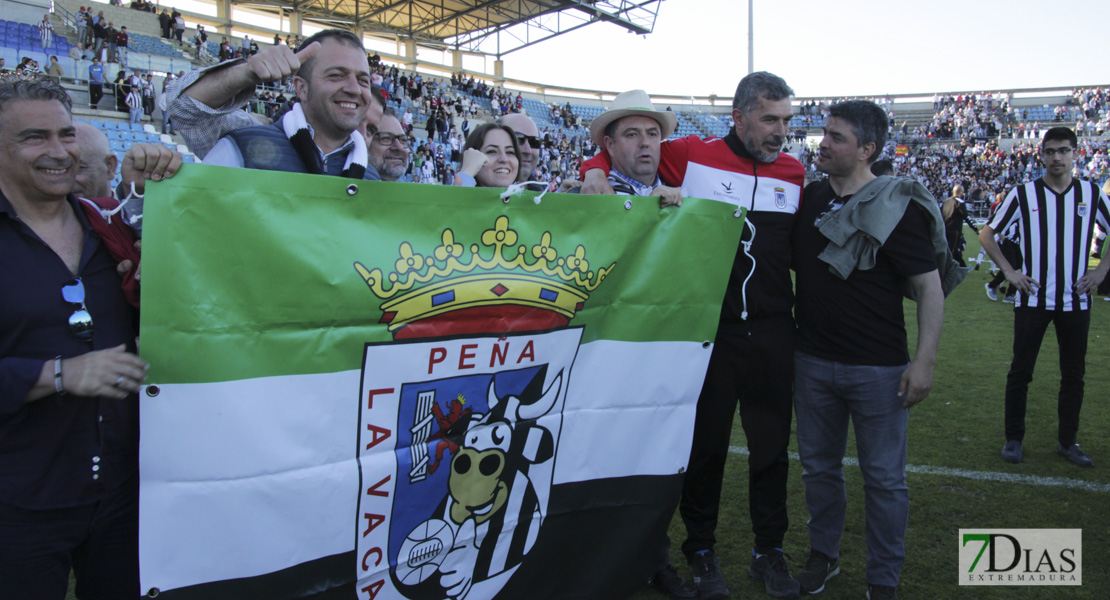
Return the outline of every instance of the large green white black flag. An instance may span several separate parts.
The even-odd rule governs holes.
[[[743,222],[731,205],[688,199],[681,208],[659,209],[656,198],[521,194],[502,201],[495,190],[370,182],[188,165],[170,181],[151,185],[145,205],[141,353],[152,365],[141,403],[140,567],[143,590],[171,600],[323,597],[372,599],[615,598],[634,592],[651,575],[677,497],[689,450],[695,405],[710,354],[723,293]]]

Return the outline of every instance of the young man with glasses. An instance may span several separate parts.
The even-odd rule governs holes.
[[[1091,293],[1103,282],[1110,267],[1110,260],[1103,259],[1094,271],[1088,271],[1087,253],[1097,222],[1104,230],[1110,227],[1110,204],[1095,183],[1072,177],[1077,136],[1066,127],[1053,127],[1045,133],[1041,148],[1046,171],[1042,177],[1011,190],[989,223],[978,234],[983,247],[1018,293],[1015,303],[1013,357],[1005,389],[1005,427],[1006,443],[1002,451],[1002,459],[1013,464],[1022,461],[1028,388],[1043,338],[1049,323],[1054,325],[1059,344],[1061,380],[1058,398],[1058,445],[1056,452],[1077,466],[1092,467],[1093,463],[1076,441],[1084,390],[1085,361],[1090,323]],[[1019,271],[1005,258],[994,238],[995,231],[1003,231],[1016,224],[1020,233],[1020,249],[1023,261]]]
[[[65,598],[71,567],[76,574],[78,594],[89,597],[135,597],[139,594],[137,520],[138,500],[138,408],[136,395],[148,366],[136,353],[137,313],[124,297],[116,262],[72,194],[81,158],[67,93],[51,79],[23,80],[9,78],[0,81],[0,462],[0,589],[5,600],[60,600]]]

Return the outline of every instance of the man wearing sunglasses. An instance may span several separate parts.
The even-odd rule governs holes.
[[[79,597],[132,598],[139,594],[137,534],[138,474],[137,393],[148,366],[136,353],[137,313],[124,297],[116,262],[71,193],[81,161],[69,96],[57,83],[45,78],[34,80],[0,80],[0,456],[0,594],[7,600],[62,600],[65,596],[71,569],[75,572]],[[152,177],[159,180],[171,173],[152,168]]]
[[[521,182],[531,180],[539,160],[541,147],[538,128],[532,119],[521,113],[510,113],[498,118],[497,124],[506,126],[513,130],[520,148],[520,166],[517,181]]]

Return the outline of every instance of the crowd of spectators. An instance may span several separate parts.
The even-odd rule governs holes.
[[[152,2],[149,2],[145,0],[136,0],[131,2],[129,6],[132,9],[150,13],[156,13],[157,11],[156,5]]]
[[[977,138],[996,137],[1004,129],[1004,121],[1014,122],[1014,116],[1010,106],[1010,94],[998,94],[983,93],[977,94],[934,96],[933,103],[935,114],[930,124],[919,127],[917,133],[919,137],[938,138],[943,139],[973,137]]]
[[[849,100],[867,100],[873,102],[883,108],[892,119],[893,117],[893,99],[887,95],[880,97],[850,97],[819,99],[812,99],[801,101],[798,106],[798,112],[790,123],[798,128],[809,128],[821,126],[828,113],[828,107],[838,102]]]
[[[75,25],[77,32],[77,42],[70,48],[69,55],[72,59],[90,60],[97,57],[102,63],[118,63],[125,64],[130,38],[125,26],[117,28],[105,16],[103,11],[98,11],[95,16],[91,7],[80,7],[75,15]]]
[[[980,140],[967,138],[954,143],[941,143],[906,145],[890,140],[884,150],[883,157],[892,161],[896,175],[918,180],[938,199],[947,198],[955,186],[960,185],[965,190],[968,209],[973,217],[985,217],[996,194],[1003,193],[1016,185],[1028,182],[1043,175],[1046,169],[1040,157],[1038,140],[1018,141],[1007,151],[1000,147],[998,140]],[[1075,156],[1074,176],[1095,181],[1100,185],[1110,178],[1110,144],[1103,139],[1085,138],[1080,140]],[[814,146],[800,150],[799,158],[806,166],[808,176],[813,179],[819,178],[814,162],[817,150]]]
[[[920,180],[937,198],[947,197],[956,184],[964,186],[972,216],[984,216],[994,195],[1043,174],[1044,168],[1038,156],[1037,142],[1045,127],[1038,122],[1024,122],[1023,109],[1011,109],[1009,94],[938,95],[934,102],[935,116],[931,123],[911,131],[904,124],[898,128],[890,97],[866,98],[884,107],[891,119],[892,140],[885,153],[894,162],[896,174]],[[460,167],[460,148],[469,133],[471,119],[491,119],[522,110],[523,97],[458,72],[446,80],[406,71],[387,64],[375,54],[370,57],[373,83],[382,88],[396,106],[407,134],[413,159],[409,172],[414,181],[449,184]],[[541,155],[530,180],[546,182],[555,190],[565,178],[576,178],[579,164],[598,150],[581,127],[581,118],[568,103],[547,105],[552,126],[540,129]],[[815,178],[815,148],[804,146],[808,126],[821,121],[828,106],[842,99],[804,100],[792,122],[798,127],[789,133],[789,142],[802,143],[800,159]],[[1106,141],[1083,139],[1077,152],[1076,175],[1102,182],[1109,177]],[[1073,106],[1087,119],[1083,123],[1105,123],[1106,89],[1075,90]],[[293,93],[287,89],[260,89],[250,109],[274,119],[288,109]],[[1020,140],[1009,152],[1000,149],[998,140],[1000,130]],[[425,118],[425,139],[413,137],[414,111]],[[478,99],[489,100],[488,110],[482,108]],[[954,138],[956,143],[939,143]]]
[[[1069,108],[1077,113],[1076,133],[1080,136],[1102,136],[1105,132],[1110,131],[1110,108],[1107,103],[1110,99],[1110,87],[1105,88],[1079,88],[1074,90],[1067,102]]]
[[[14,69],[9,69],[6,65],[4,59],[0,57],[0,75],[6,75],[13,72],[15,76],[26,78],[32,78],[42,76],[43,72],[38,62],[28,57],[23,57],[20,62],[16,65]]]

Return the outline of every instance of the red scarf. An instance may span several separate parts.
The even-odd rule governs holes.
[[[81,198],[79,202],[88,221],[104,243],[111,256],[118,262],[129,259],[133,265],[125,274],[121,285],[126,299],[133,307],[140,308],[140,284],[136,278],[141,256],[135,245],[136,238],[135,233],[125,222],[122,213],[110,220],[101,213],[99,209],[110,211],[115,209],[119,203],[112,197],[86,199]],[[95,203],[94,207],[90,202]]]

